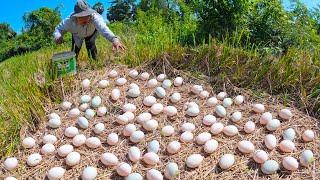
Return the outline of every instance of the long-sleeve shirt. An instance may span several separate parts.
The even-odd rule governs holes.
[[[117,38],[114,34],[106,25],[101,15],[97,13],[93,13],[91,18],[93,18],[91,20],[88,24],[84,25],[80,25],[76,22],[76,18],[72,17],[69,17],[65,19],[56,27],[54,32],[53,34],[55,39],[57,39],[64,35],[63,34],[67,32],[71,32],[72,33],[74,37],[75,43],[78,47],[80,47],[82,43],[84,38],[87,37],[91,36],[95,31],[97,29],[99,33],[100,33],[107,39],[111,42],[112,42]]]

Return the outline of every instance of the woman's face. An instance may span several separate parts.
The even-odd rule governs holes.
[[[91,18],[90,14],[89,16],[79,17],[77,17],[77,23],[81,25],[86,25],[90,22]]]

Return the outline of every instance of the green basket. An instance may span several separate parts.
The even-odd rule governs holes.
[[[53,55],[52,60],[52,72],[53,78],[61,77],[67,75],[72,75],[76,74],[76,55],[75,53],[71,51],[72,52],[64,52],[58,53]]]

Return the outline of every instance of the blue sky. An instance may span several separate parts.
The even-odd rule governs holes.
[[[25,13],[37,9],[41,7],[47,7],[54,8],[60,5],[64,6],[61,10],[62,18],[66,17],[72,13],[74,4],[75,4],[76,0],[9,0],[11,1],[6,0],[2,0],[2,9],[0,12],[0,22],[4,22],[9,23],[14,30],[18,32],[20,31],[23,26],[23,22],[22,17]],[[302,2],[306,3],[309,8],[311,8],[316,7],[318,3],[320,5],[319,0],[302,0]],[[104,4],[105,8],[109,6],[109,2],[112,0],[101,0],[99,1],[105,3]],[[100,0],[88,0],[89,4],[92,5]],[[289,6],[288,5],[289,0],[283,0],[285,7]],[[105,13],[102,17],[106,18]]]

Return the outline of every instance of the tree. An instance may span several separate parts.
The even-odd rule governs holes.
[[[111,22],[127,20],[127,21],[131,21],[135,19],[136,9],[136,5],[134,0],[116,0],[111,2],[111,6],[107,15],[107,19]]]
[[[6,40],[14,38],[16,36],[16,32],[11,28],[9,24],[5,23],[0,23],[0,39],[2,40]]]
[[[100,2],[96,2],[98,3],[94,4],[93,9],[101,15],[102,15],[104,11],[104,7],[102,3]]]

